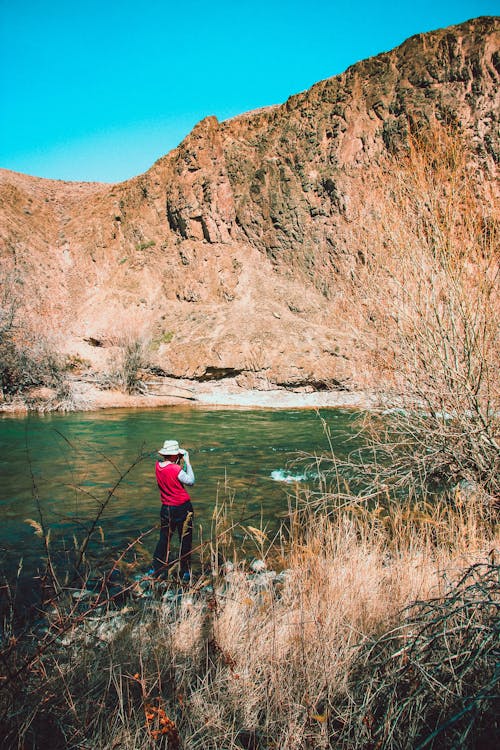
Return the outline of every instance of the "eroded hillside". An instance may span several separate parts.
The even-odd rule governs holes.
[[[178,147],[153,165],[148,172],[124,183],[112,185],[56,182],[0,171],[0,244],[4,289],[15,288],[23,313],[35,330],[51,331],[64,351],[88,360],[97,371],[106,369],[109,354],[124,337],[147,337],[152,365],[175,378],[205,379],[235,377],[242,386],[303,385],[351,389],[365,385],[369,333],[358,325],[359,310],[366,304],[362,281],[356,284],[358,269],[365,271],[371,241],[361,233],[374,218],[378,193],[412,139],[434,127],[454,128],[468,152],[468,164],[480,194],[495,220],[495,177],[499,151],[498,132],[500,55],[498,18],[484,18],[412,38],[396,49],[352,66],[344,74],[321,82],[282,104],[219,123],[213,116],[202,120]]]

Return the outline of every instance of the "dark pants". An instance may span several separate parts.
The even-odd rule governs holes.
[[[166,571],[167,567],[178,560],[180,561],[180,573],[189,572],[192,543],[193,527],[193,504],[189,501],[178,506],[172,506],[162,505],[160,516],[161,520],[160,537],[153,556],[153,570],[158,573],[162,568]],[[171,555],[171,539],[176,530],[180,541],[179,557]]]

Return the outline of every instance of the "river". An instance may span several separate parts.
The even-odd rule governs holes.
[[[354,412],[340,409],[314,410],[262,410],[167,407],[148,410],[111,410],[67,414],[29,415],[25,417],[4,416],[0,420],[0,460],[1,560],[4,571],[12,575],[22,557],[25,571],[35,570],[43,552],[40,539],[27,519],[40,522],[40,513],[55,542],[71,545],[73,536],[82,537],[109,491],[140,455],[140,460],[120,482],[99,522],[101,530],[94,542],[112,553],[158,522],[159,500],[154,475],[156,452],[166,438],[174,438],[189,451],[197,482],[191,492],[195,509],[195,526],[209,532],[214,505],[231,500],[234,517],[244,517],[249,525],[276,528],[298,486],[314,484],[314,470],[292,464],[300,452],[317,454],[329,451],[329,440],[324,427],[326,422],[336,455],[344,455],[352,446]],[[143,540],[146,553],[151,552],[156,541],[156,530]]]

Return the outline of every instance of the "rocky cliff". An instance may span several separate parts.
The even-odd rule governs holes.
[[[5,287],[14,284],[29,318],[58,333],[64,349],[91,361],[96,368],[105,367],[106,353],[124,336],[149,336],[152,361],[168,375],[199,379],[237,377],[242,385],[281,385],[352,388],[360,383],[359,335],[339,313],[360,300],[342,300],[342,279],[362,263],[365,250],[352,241],[368,187],[381,178],[408,143],[409,134],[424,130],[433,121],[452,124],[471,148],[473,166],[485,184],[493,184],[499,151],[499,18],[479,18],[455,27],[412,37],[398,48],[352,66],[341,75],[323,81],[283,103],[219,123],[214,116],[203,119],[177,148],[154,164],[145,174],[117,185],[56,182],[0,170],[0,251]]]

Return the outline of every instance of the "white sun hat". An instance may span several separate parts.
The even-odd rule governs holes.
[[[178,442],[174,440],[166,440],[163,445],[163,446],[158,452],[160,455],[169,456],[179,455],[182,451],[179,446]]]

